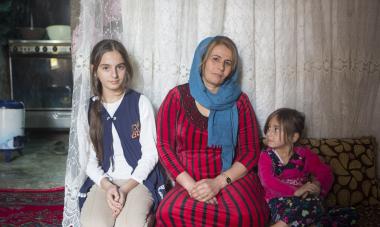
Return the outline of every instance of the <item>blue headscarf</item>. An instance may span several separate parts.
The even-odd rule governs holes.
[[[208,146],[222,146],[222,170],[225,171],[231,167],[235,151],[235,147],[237,143],[238,123],[238,112],[236,102],[241,93],[241,89],[238,83],[238,67],[236,66],[229,76],[220,87],[216,94],[211,93],[205,86],[202,79],[202,72],[201,65],[203,56],[206,52],[207,48],[211,41],[218,37],[208,37],[199,44],[195,52],[191,68],[189,81],[190,93],[195,100],[203,106],[210,110],[210,113],[208,119]],[[238,61],[238,56],[235,56],[235,60]]]

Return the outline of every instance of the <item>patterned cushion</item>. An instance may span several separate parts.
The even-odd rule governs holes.
[[[331,166],[335,177],[334,183],[330,192],[327,196],[326,201],[328,206],[344,206],[371,205],[380,204],[380,190],[376,175],[376,149],[377,147],[375,138],[371,137],[364,137],[356,139],[301,139],[300,144],[309,147]]]

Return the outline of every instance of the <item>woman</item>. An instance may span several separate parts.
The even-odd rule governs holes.
[[[155,208],[163,195],[158,191],[163,189],[163,179],[156,165],[158,158],[155,142],[155,122],[153,109],[148,99],[144,96],[127,87],[132,78],[132,70],[126,50],[120,42],[113,40],[102,40],[94,46],[90,57],[92,91],[95,96],[91,98],[89,110],[89,133],[92,144],[88,163],[86,169],[87,179],[81,189],[80,207],[82,205],[80,221],[82,226],[147,226],[147,217],[151,210]]]
[[[157,146],[160,159],[162,163],[176,183],[174,187],[162,201],[156,213],[157,226],[198,226],[202,224],[209,226],[265,226],[269,212],[265,201],[262,187],[254,169],[257,165],[260,150],[259,145],[257,125],[254,112],[247,95],[242,92],[238,84],[238,54],[235,44],[228,37],[218,36],[207,38],[200,43],[196,50],[191,69],[189,83],[176,87],[169,92],[159,110],[157,121]]]

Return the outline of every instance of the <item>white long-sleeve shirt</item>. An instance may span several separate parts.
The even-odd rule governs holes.
[[[89,160],[86,169],[86,173],[98,186],[104,177],[109,177],[113,179],[122,179],[126,180],[131,178],[141,183],[145,180],[158,161],[158,156],[156,146],[156,131],[154,111],[150,102],[144,95],[140,95],[139,104],[140,123],[141,125],[139,142],[140,140],[142,155],[132,175],[133,169],[127,162],[124,156],[124,153],[121,145],[120,138],[112,122],[112,131],[114,155],[114,168],[112,168],[112,163],[106,174],[98,163],[98,162],[93,145],[89,146],[90,150]],[[123,98],[113,103],[102,103],[110,116],[112,117],[118,108]]]

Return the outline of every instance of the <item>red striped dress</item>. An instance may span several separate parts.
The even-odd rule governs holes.
[[[235,160],[243,164],[249,171],[247,175],[222,189],[216,197],[218,201],[217,205],[200,202],[191,198],[183,187],[177,184],[168,193],[161,202],[156,213],[156,226],[259,226],[265,226],[269,214],[269,210],[264,199],[264,193],[258,177],[253,169],[257,167],[259,155],[259,144],[256,118],[252,107],[246,94],[242,93],[237,102],[237,106],[239,114],[239,122],[238,143],[235,155]],[[213,178],[221,173],[221,147],[207,147],[207,117],[202,116],[195,106],[195,102],[190,93],[188,84],[184,84],[171,90],[160,107],[157,120],[157,146],[160,160],[170,175],[174,180],[183,171],[188,172],[196,181],[207,178]]]

